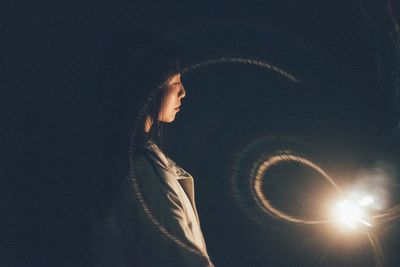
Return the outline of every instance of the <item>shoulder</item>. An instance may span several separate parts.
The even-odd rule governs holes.
[[[169,159],[165,154],[160,148],[158,145],[153,142],[147,142],[143,147],[141,155],[142,154],[149,161],[158,168],[160,168],[166,171],[170,171],[170,173],[173,169],[173,165],[172,167],[171,162]]]
[[[142,182],[145,181],[148,183],[152,180],[157,183],[161,181],[164,184],[174,184],[176,180],[176,173],[172,167],[170,162],[163,152],[155,145],[151,145],[146,147],[137,153],[136,154],[132,162],[133,172],[135,177]]]

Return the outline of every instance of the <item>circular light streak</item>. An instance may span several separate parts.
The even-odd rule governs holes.
[[[377,200],[371,195],[362,195],[358,200],[346,199],[341,190],[332,177],[327,174],[320,166],[303,156],[288,149],[289,146],[296,147],[295,143],[287,143],[281,146],[273,144],[276,142],[280,142],[279,138],[264,138],[250,144],[241,151],[236,159],[232,177],[233,192],[235,196],[250,215],[254,215],[254,211],[248,208],[255,207],[274,218],[284,222],[305,225],[332,224],[340,223],[348,226],[352,229],[357,229],[366,234],[373,250],[374,254],[374,259],[377,266],[384,266],[384,260],[382,251],[379,243],[372,230],[374,226],[400,217],[400,204],[380,214],[369,216],[366,209]],[[295,162],[312,169],[318,173],[324,180],[328,182],[338,195],[338,202],[334,205],[334,218],[329,218],[322,220],[307,219],[292,215],[273,206],[271,202],[262,190],[265,178],[268,176],[268,171],[274,166],[284,162]],[[245,197],[250,194],[253,202],[249,202]],[[242,188],[249,188],[249,193],[243,192]],[[248,187],[242,186],[247,181]],[[244,170],[240,168],[244,166]]]
[[[275,72],[288,79],[294,82],[301,82],[296,77],[284,70],[276,66],[271,64],[264,61],[246,58],[232,57],[222,57],[218,58],[214,58],[197,63],[191,65],[183,69],[181,72],[183,74],[190,71],[197,70],[204,67],[217,64],[221,64],[221,63],[225,64],[227,63],[234,64],[251,65],[265,69]]]
[[[257,202],[259,207],[265,212],[277,219],[291,223],[300,224],[313,225],[331,223],[338,220],[312,220],[300,218],[286,213],[274,207],[261,190],[263,182],[262,178],[270,167],[284,161],[292,161],[300,163],[317,171],[326,180],[330,183],[340,196],[342,195],[341,191],[332,178],[316,164],[306,158],[293,154],[276,154],[267,158],[262,159],[262,164],[258,165],[256,172],[255,179],[250,178],[250,190],[254,200]],[[149,105],[154,98],[155,93],[161,85],[153,89],[150,94],[139,113],[132,132],[129,153],[129,175],[132,188],[139,205],[148,219],[150,224],[169,240],[192,253],[202,257],[204,255],[198,250],[190,248],[172,234],[154,217],[152,212],[149,208],[140,191],[140,180],[135,175],[135,165],[133,157],[135,154],[136,148],[134,142],[137,131],[142,129],[139,123],[143,117]],[[207,66],[219,64],[234,64],[251,65],[259,67],[278,74],[286,79],[299,84],[300,80],[288,72],[267,62],[253,59],[230,57],[221,57],[207,60],[193,64],[183,69],[181,73],[186,73],[191,71],[195,71]],[[381,214],[372,216],[372,218],[381,222],[385,222],[400,217],[400,204]],[[372,233],[366,232],[374,252],[375,261],[379,267],[383,265],[383,258],[381,249],[379,243]],[[239,191],[237,187],[237,181],[233,180],[234,192],[236,197]],[[367,203],[372,200],[363,200],[363,203]],[[256,162],[260,163],[260,158]],[[254,164],[252,168],[254,171]],[[366,221],[366,224],[370,223]]]
[[[273,166],[278,164],[282,162],[286,162],[291,161],[299,163],[303,165],[311,168],[316,171],[331,184],[338,193],[341,194],[340,190],[331,177],[327,174],[317,165],[309,160],[297,155],[289,154],[282,154],[278,155],[274,155],[264,160],[261,165],[257,168],[256,175],[254,179],[253,190],[253,194],[257,202],[261,204],[263,208],[270,214],[278,219],[294,223],[305,224],[318,224],[331,222],[328,220],[310,220],[302,219],[286,213],[274,207],[264,194],[262,190],[263,178],[268,170]]]
[[[129,155],[129,174],[131,187],[133,191],[138,204],[150,224],[161,234],[174,244],[198,256],[202,257],[206,256],[201,251],[188,246],[181,240],[168,231],[168,229],[161,223],[156,218],[146,202],[140,189],[141,179],[135,175],[135,169],[136,167],[134,159],[136,152],[136,146],[135,142],[138,131],[142,131],[142,125],[139,124],[143,119],[149,106],[154,99],[156,93],[162,86],[161,84],[152,90],[141,109],[134,124],[130,140]],[[232,57],[222,57],[218,58],[215,58],[195,63],[181,70],[181,74],[198,70],[201,68],[217,64],[232,64],[253,65],[275,73],[293,82],[301,82],[299,80],[288,72],[278,67],[267,62],[253,59]]]

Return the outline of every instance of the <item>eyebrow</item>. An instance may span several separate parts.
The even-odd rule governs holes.
[[[169,81],[169,83],[173,85],[173,84],[177,84],[182,83],[180,79],[180,78],[180,76],[177,77],[173,76],[172,76]],[[179,79],[178,81],[174,81],[175,79]]]

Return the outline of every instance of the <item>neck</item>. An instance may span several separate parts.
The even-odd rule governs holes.
[[[149,117],[151,116],[147,116],[145,120],[144,130],[147,134],[149,132],[151,127],[153,123],[151,118]]]

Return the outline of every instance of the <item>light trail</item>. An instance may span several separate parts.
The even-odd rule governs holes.
[[[294,223],[303,224],[315,224],[328,223],[332,221],[328,220],[308,220],[296,217],[288,214],[272,206],[271,202],[270,202],[262,191],[263,182],[263,178],[266,172],[273,166],[282,162],[286,162],[291,161],[299,163],[309,167],[316,171],[330,183],[338,193],[340,195],[342,194],[339,188],[335,183],[332,178],[319,167],[311,161],[299,156],[287,154],[281,154],[272,156],[263,161],[261,165],[258,168],[254,179],[253,190],[253,195],[257,203],[258,201],[266,211],[270,214],[278,219]]]
[[[140,189],[140,185],[141,181],[140,177],[137,177],[135,172],[136,166],[134,158],[137,148],[136,143],[137,133],[142,130],[142,123],[144,120],[144,115],[152,101],[154,101],[157,90],[162,89],[162,83],[151,90],[145,102],[137,115],[136,119],[130,139],[129,154],[128,162],[129,168],[130,185],[136,199],[138,205],[141,209],[148,220],[149,224],[153,226],[156,231],[165,237],[171,242],[177,246],[183,248],[189,252],[201,257],[205,256],[200,250],[190,247],[174,235],[161,223],[157,220],[149,206],[146,202]],[[181,74],[198,70],[201,68],[217,64],[234,64],[251,65],[256,66],[265,70],[273,72],[280,75],[293,82],[301,82],[299,80],[289,73],[278,67],[267,62],[254,59],[231,57],[222,57],[218,58],[213,58],[189,65],[181,70]]]
[[[319,173],[333,188],[338,194],[343,199],[341,190],[330,176],[320,167],[315,163],[308,159],[294,154],[283,153],[279,154],[269,155],[269,157],[255,160],[258,164],[253,164],[252,169],[256,168],[255,177],[250,176],[249,182],[251,194],[254,200],[263,211],[276,219],[291,223],[309,225],[336,223],[336,220],[329,219],[325,220],[311,220],[297,217],[286,213],[274,207],[262,191],[263,178],[270,167],[283,161],[287,162],[292,161],[297,162],[311,168]],[[150,224],[169,240],[178,246],[186,249],[190,252],[199,256],[203,256],[201,252],[193,249],[187,246],[167,230],[161,223],[157,221],[152,212],[149,208],[140,191],[140,180],[135,174],[135,164],[132,156],[135,155],[136,148],[135,143],[136,133],[141,130],[141,125],[137,124],[143,120],[143,115],[151,102],[154,98],[154,93],[162,86],[160,85],[151,91],[138,116],[132,132],[129,153],[129,171],[131,186],[139,205],[148,219]],[[252,65],[278,74],[286,79],[296,83],[301,83],[299,79],[281,68],[264,61],[246,58],[228,57],[220,57],[202,61],[191,65],[183,69],[181,73],[185,73],[198,70],[204,67],[219,64],[233,64]],[[380,214],[372,216],[375,221],[384,222],[390,221],[400,217],[400,204]],[[370,232],[366,232],[374,253],[374,259],[378,267],[383,265],[383,255],[378,241]],[[237,182],[235,177],[232,181],[235,196],[240,195]],[[371,224],[368,221],[362,220],[365,225]]]
[[[221,57],[219,58],[215,58],[202,61],[198,63],[193,64],[183,69],[181,72],[183,74],[187,72],[197,70],[204,67],[217,64],[224,64],[229,63],[234,64],[251,65],[272,71],[294,82],[300,82],[300,80],[295,77],[291,74],[281,68],[267,62],[260,60],[246,58],[226,57]]]
[[[249,187],[250,194],[259,209],[274,218],[284,222],[302,225],[336,224],[341,221],[353,229],[359,228],[362,232],[366,234],[374,254],[374,261],[378,267],[384,266],[384,259],[381,247],[378,240],[373,233],[373,227],[400,217],[400,205],[395,206],[382,213],[368,217],[363,209],[375,202],[375,198],[367,194],[357,201],[351,201],[344,198],[342,191],[331,176],[315,163],[303,156],[298,155],[286,149],[279,149],[270,153],[262,152],[262,145],[259,141],[251,144],[242,150],[236,160],[232,178],[233,189],[235,196],[240,198],[239,179],[244,179],[245,174],[248,178]],[[338,198],[342,200],[337,203],[336,218],[323,220],[307,219],[292,215],[273,206],[271,202],[262,190],[265,177],[268,176],[268,172],[273,166],[285,162],[294,162],[310,168],[317,172],[332,188],[338,194]],[[251,167],[244,173],[240,173],[239,166],[246,161],[250,161]],[[253,151],[257,149],[259,154],[257,159],[248,159],[249,155],[254,154],[258,153]],[[374,225],[370,221],[374,220]]]

